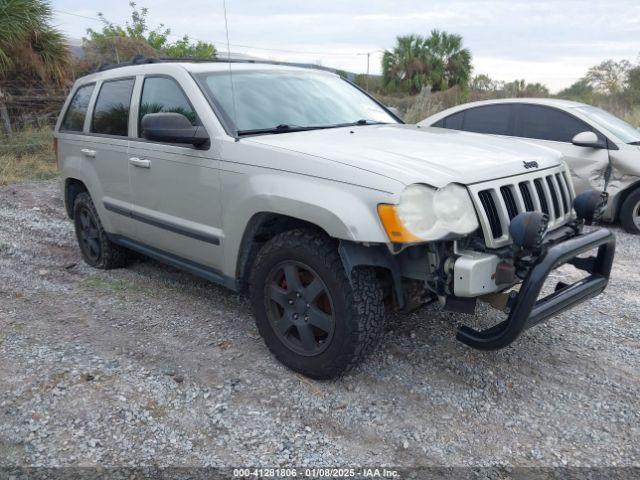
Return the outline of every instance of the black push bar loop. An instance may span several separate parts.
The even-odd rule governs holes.
[[[607,285],[613,262],[615,247],[615,237],[608,229],[600,229],[585,234],[581,234],[550,247],[534,264],[524,281],[507,319],[500,323],[485,330],[479,331],[464,325],[459,327],[456,338],[463,343],[479,350],[495,350],[503,348],[511,344],[527,329],[602,292]],[[537,300],[545,281],[552,270],[565,263],[571,263],[578,268],[587,271],[590,275],[570,285],[563,286],[548,296]],[[597,256],[588,261],[581,259],[572,262],[577,256],[595,248],[598,248]]]

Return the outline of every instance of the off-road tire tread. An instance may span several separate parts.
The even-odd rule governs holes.
[[[321,370],[297,369],[303,374],[312,378],[325,379],[342,375],[358,364],[379,345],[384,331],[385,313],[382,289],[373,268],[357,268],[352,271],[351,282],[347,276],[337,246],[337,242],[324,234],[305,229],[296,229],[276,235],[264,245],[258,253],[252,267],[250,282],[250,290],[253,301],[256,294],[256,287],[262,292],[263,285],[257,285],[255,275],[262,263],[269,261],[271,256],[284,248],[312,251],[325,265],[338,281],[346,304],[350,306],[351,323],[355,325],[345,343],[340,355],[336,356],[332,362]],[[271,350],[281,362],[286,363],[276,350]]]
[[[77,218],[78,210],[80,206],[86,206],[95,217],[99,235],[102,254],[97,263],[93,264],[84,259],[89,264],[95,268],[108,270],[124,267],[129,264],[132,258],[131,251],[110,241],[107,233],[104,229],[97,211],[89,193],[83,192],[76,197],[74,204],[74,219]],[[79,244],[80,242],[79,233],[76,227],[76,234]]]
[[[640,231],[633,221],[633,210],[634,208],[640,200],[640,188],[638,188],[629,194],[623,203],[620,209],[620,220],[621,224],[626,231],[630,233],[636,234],[640,233]]]

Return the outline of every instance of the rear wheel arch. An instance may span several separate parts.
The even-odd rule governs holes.
[[[66,210],[69,218],[73,219],[74,204],[76,199],[78,195],[84,192],[88,193],[88,189],[84,183],[80,180],[73,178],[68,178],[65,180],[64,197]]]

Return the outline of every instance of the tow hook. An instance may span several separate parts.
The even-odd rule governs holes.
[[[517,296],[517,292],[511,291],[506,293],[505,292],[491,293],[480,296],[479,300],[488,304],[499,311],[509,314],[510,313],[513,302]]]

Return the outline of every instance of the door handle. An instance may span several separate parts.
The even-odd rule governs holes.
[[[145,159],[141,159],[137,157],[132,157],[130,158],[129,159],[129,163],[134,166],[141,168],[144,168],[149,169],[151,165],[151,164],[150,160]]]
[[[88,157],[93,158],[96,156],[96,152],[95,150],[87,149],[81,149],[81,152],[84,156]]]

